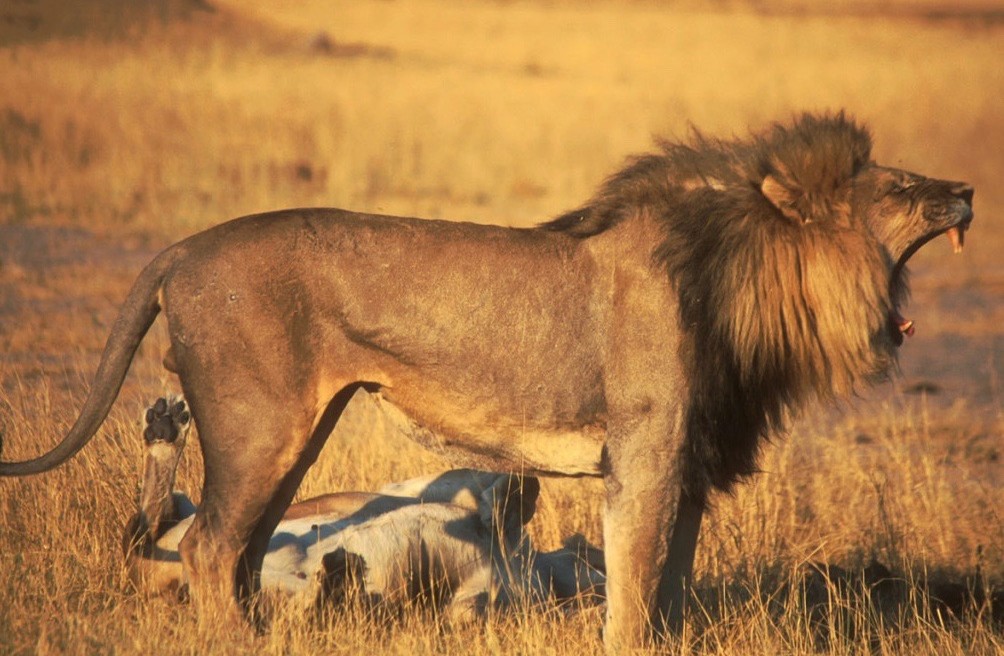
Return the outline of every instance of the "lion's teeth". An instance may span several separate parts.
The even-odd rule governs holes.
[[[954,226],[947,231],[947,234],[952,244],[953,250],[956,254],[963,252],[964,240],[964,230],[959,226]]]

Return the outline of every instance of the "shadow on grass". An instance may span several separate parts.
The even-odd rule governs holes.
[[[61,0],[15,0],[0,4],[0,46],[6,46],[75,37],[92,37],[109,40],[128,36],[136,29],[192,17],[199,13],[212,13],[216,10],[205,0],[148,0],[142,3],[131,0],[83,0],[79,2],[65,2]]]
[[[918,629],[943,631],[951,634],[967,632],[978,626],[999,638],[1004,636],[1004,590],[993,588],[978,570],[973,576],[936,572],[898,574],[875,560],[863,567],[847,568],[825,563],[808,563],[794,573],[779,566],[762,566],[732,581],[717,583],[705,581],[694,589],[691,613],[696,642],[710,646],[720,641],[731,625],[737,630],[757,624],[750,619],[766,620],[771,628],[784,634],[787,628],[796,641],[809,637],[815,650],[839,650],[867,645],[872,650],[880,648],[891,636],[907,634]]]

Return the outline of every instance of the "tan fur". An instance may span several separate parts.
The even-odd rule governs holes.
[[[456,469],[440,473],[413,478],[405,481],[387,484],[377,490],[378,494],[395,496],[420,498],[426,501],[444,502],[476,510],[481,503],[481,495],[496,484],[500,475],[496,473],[470,469]]]
[[[890,322],[905,294],[904,263],[918,247],[938,234],[970,225],[972,187],[881,167],[872,160],[870,135],[843,115],[801,116],[743,140],[721,141],[697,135],[687,144],[664,144],[662,152],[638,158],[609,180],[590,203],[539,228],[525,229],[366,215],[334,210],[294,210],[244,217],[193,236],[160,254],[137,279],[112,332],[90,394],[73,429],[52,452],[26,463],[0,463],[0,476],[38,473],[66,461],[91,438],[109,410],[136,348],[160,310],[167,316],[173,367],[198,422],[205,465],[204,500],[179,548],[197,605],[244,599],[253,593],[271,535],[348,399],[360,389],[378,396],[415,439],[462,464],[480,469],[559,475],[602,475],[606,484],[604,527],[609,583],[605,637],[611,650],[645,643],[652,627],[679,626],[702,507],[712,489],[727,489],[755,471],[760,445],[809,399],[841,394],[886,372],[901,337]]]

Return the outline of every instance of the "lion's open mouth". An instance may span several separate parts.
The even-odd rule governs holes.
[[[964,249],[965,233],[968,228],[969,221],[962,221],[943,231],[934,233],[916,243],[900,260],[894,270],[893,281],[897,281],[909,257],[927,242],[942,234],[948,235],[954,253],[959,255]],[[907,337],[912,337],[916,331],[915,322],[905,317],[894,307],[889,313],[888,324],[891,337],[896,346],[901,346]]]

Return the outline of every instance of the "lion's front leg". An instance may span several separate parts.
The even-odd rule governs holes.
[[[664,633],[678,633],[682,630],[687,599],[690,592],[696,546],[705,506],[705,497],[696,498],[687,494],[681,494],[674,522],[670,544],[659,587],[658,600],[658,612],[656,628]]]
[[[631,430],[619,435],[613,432],[607,444],[608,470],[605,475],[606,497],[604,516],[604,535],[607,575],[607,610],[603,641],[608,653],[620,653],[648,644],[651,637],[652,621],[657,615],[658,590],[668,549],[668,528],[673,522],[680,495],[677,440],[666,438],[678,434],[679,425],[668,417],[651,417],[636,423]]]

